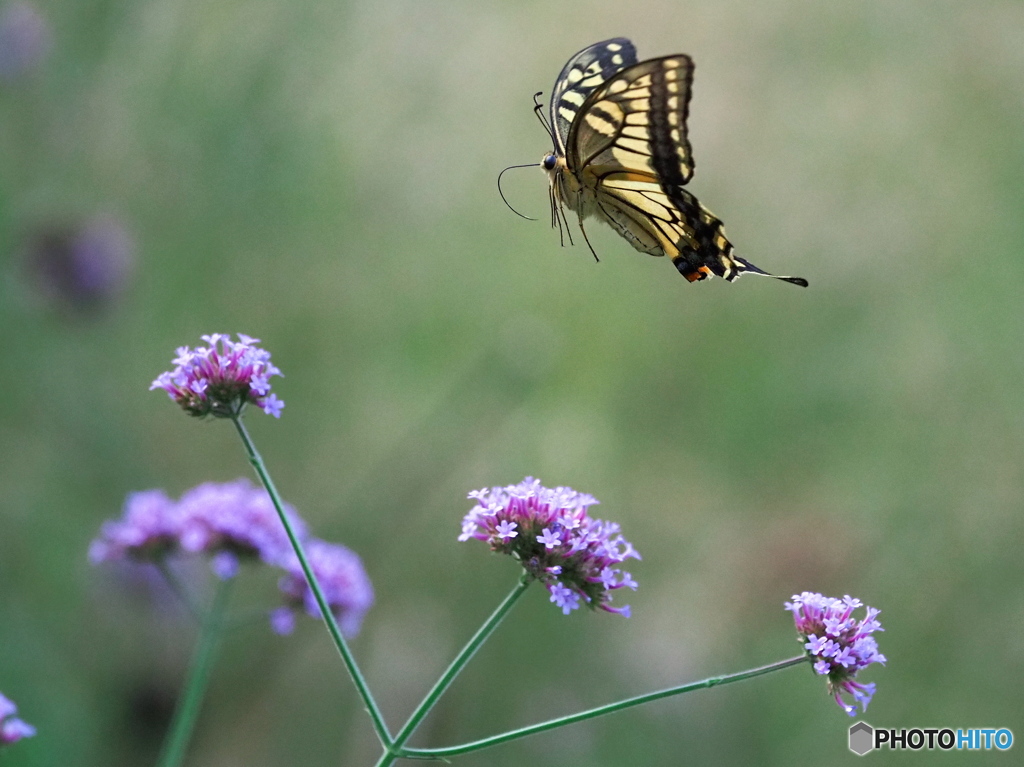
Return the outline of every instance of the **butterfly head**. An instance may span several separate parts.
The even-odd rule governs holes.
[[[572,182],[572,178],[573,174],[569,171],[565,157],[556,152],[552,151],[547,153],[542,157],[540,165],[542,169],[546,172],[552,185],[566,185],[575,186]],[[569,191],[567,188],[559,191]],[[565,195],[560,195],[564,198]]]
[[[550,184],[552,197],[552,205],[568,205],[574,209],[573,202],[577,198],[578,187],[568,170],[565,158],[553,151],[543,155],[540,165],[547,175]]]

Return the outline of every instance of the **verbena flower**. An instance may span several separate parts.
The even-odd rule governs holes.
[[[241,560],[258,561],[286,571],[279,584],[287,605],[271,613],[271,625],[277,633],[286,634],[293,630],[295,609],[303,609],[317,617],[319,612],[286,532],[266,491],[244,478],[228,483],[205,483],[186,492],[175,502],[160,489],[129,494],[122,518],[105,522],[98,537],[90,544],[89,557],[94,564],[111,561],[157,562],[176,553],[208,554],[214,573],[223,580],[236,576]],[[357,554],[343,546],[307,537],[307,526],[290,505],[283,507],[294,531],[303,542],[311,565],[342,631],[349,636],[357,635],[365,614],[373,602],[373,588]]]
[[[279,369],[270,362],[270,353],[258,347],[259,340],[239,333],[239,342],[230,341],[230,335],[214,334],[201,336],[209,345],[195,348],[179,347],[174,370],[164,372],[153,381],[150,389],[162,389],[189,414],[196,416],[234,417],[240,414],[247,403],[253,403],[269,414],[279,418],[284,402],[271,392],[270,377],[282,375]]]
[[[320,585],[329,608],[336,619],[342,633],[350,637],[358,632],[365,614],[373,602],[373,590],[369,579],[357,554],[342,545],[329,543],[318,539],[308,539],[304,546],[308,561]],[[272,627],[280,634],[290,633],[294,624],[294,612],[302,608],[312,617],[321,617],[321,613],[296,556],[290,551],[282,565],[288,573],[279,581],[279,587],[285,596],[286,605],[270,615]]]
[[[244,478],[228,483],[205,483],[184,493],[177,503],[159,489],[129,494],[122,519],[105,522],[99,537],[91,543],[89,555],[93,563],[122,559],[141,561],[157,561],[166,556],[180,552],[209,554],[214,572],[221,578],[230,578],[237,572],[239,559],[258,559],[268,564],[283,566],[286,556],[291,550],[290,543],[267,493]],[[298,535],[305,536],[305,525],[292,508],[286,505],[285,511]]]
[[[180,533],[180,516],[177,505],[161,489],[131,493],[126,499],[122,519],[105,521],[99,536],[91,542],[88,559],[94,564],[122,559],[130,559],[142,561],[155,561],[178,548]]]
[[[0,745],[12,744],[24,738],[34,736],[36,732],[35,728],[15,716],[17,709],[16,705],[2,694],[0,694]]]
[[[184,493],[178,504],[180,531],[180,546],[184,551],[214,554],[213,566],[218,575],[229,578],[236,571],[238,559],[258,559],[268,564],[280,566],[291,551],[291,545],[268,493],[261,487],[254,486],[247,478],[227,483],[204,483]],[[290,505],[284,504],[284,510],[297,536],[304,538],[306,534],[305,524]]]
[[[629,616],[629,606],[611,607],[611,593],[623,587],[638,588],[629,573],[617,567],[628,558],[641,558],[631,544],[621,536],[619,524],[588,517],[587,508],[598,503],[595,498],[567,487],[546,488],[536,479],[528,477],[517,485],[472,491],[468,497],[478,502],[463,519],[460,542],[472,538],[487,542],[493,551],[511,555],[519,561],[530,576],[542,582],[549,592],[551,601],[567,614],[583,605]]]
[[[801,642],[817,673],[828,677],[828,688],[839,706],[850,716],[856,715],[856,705],[847,704],[841,696],[845,691],[865,711],[875,691],[875,683],[863,684],[853,681],[858,672],[872,663],[886,664],[886,657],[880,653],[872,633],[884,630],[876,619],[880,611],[866,606],[866,616],[858,621],[852,617],[853,611],[863,605],[860,601],[847,595],[842,600],[823,596],[818,593],[804,592],[792,597],[793,602],[785,602],[786,609],[792,612]]]

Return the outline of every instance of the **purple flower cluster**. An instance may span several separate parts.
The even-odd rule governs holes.
[[[804,592],[792,597],[793,602],[785,602],[785,608],[793,614],[800,641],[805,648],[808,658],[814,661],[814,669],[818,674],[827,676],[829,690],[840,707],[852,717],[856,712],[856,705],[847,704],[840,695],[847,692],[865,711],[875,691],[875,683],[863,684],[854,681],[856,674],[862,669],[873,663],[885,664],[886,658],[880,653],[872,633],[884,630],[876,619],[880,611],[866,606],[866,616],[858,621],[852,617],[853,611],[863,605],[860,601],[847,595],[842,600],[823,596],[818,593]]]
[[[226,483],[204,483],[184,493],[179,501],[172,500],[160,489],[128,495],[122,519],[105,522],[99,537],[92,542],[89,555],[93,563],[127,558],[142,561],[153,561],[176,552],[205,553],[214,557],[214,570],[222,578],[230,578],[237,572],[239,559],[258,559],[268,564],[281,565],[290,549],[290,543],[267,493],[246,479]],[[287,506],[285,510],[298,533],[304,535],[305,527],[292,508]]]
[[[187,552],[217,552],[214,561],[215,569],[226,568],[225,572],[217,572],[222,577],[231,577],[237,572],[238,558],[258,559],[268,564],[279,565],[291,550],[291,546],[271,500],[265,489],[253,486],[246,478],[227,483],[205,483],[184,493],[178,503],[180,518],[180,541],[182,549]],[[286,504],[284,510],[293,529],[300,538],[306,538],[306,527],[293,508]]]
[[[620,525],[588,517],[587,508],[598,503],[595,498],[566,487],[546,488],[536,479],[528,476],[519,484],[470,492],[468,497],[478,502],[464,517],[460,542],[473,538],[487,542],[493,551],[511,555],[519,561],[529,575],[543,583],[550,593],[550,600],[567,614],[583,605],[629,616],[629,606],[611,607],[611,592],[624,587],[635,590],[637,586],[630,574],[616,567],[629,557],[640,559],[639,553],[620,535]]]
[[[180,527],[176,505],[161,489],[130,494],[126,500],[121,520],[107,520],[102,526],[100,536],[91,542],[89,552],[89,559],[94,564],[126,558],[141,561],[155,561],[178,548]]]
[[[0,745],[12,744],[24,738],[34,736],[36,732],[35,728],[15,716],[17,709],[16,705],[2,694],[0,694]]]
[[[270,377],[282,375],[279,369],[270,362],[270,353],[258,347],[259,340],[239,333],[239,342],[230,341],[230,335],[215,334],[201,336],[210,346],[200,346],[193,350],[188,347],[180,347],[173,362],[176,366],[173,371],[166,371],[153,381],[150,389],[162,389],[189,414],[199,417],[210,415],[221,417],[235,417],[241,413],[245,404],[251,402],[259,407],[266,413],[279,418],[284,405],[271,390]]]
[[[365,614],[373,602],[373,588],[358,556],[347,547],[311,538],[304,546],[307,558],[330,609],[334,615],[343,634],[354,637],[358,632]],[[296,611],[303,609],[312,617],[320,617],[321,613],[296,555],[290,551],[282,566],[288,573],[279,581],[279,587],[286,597],[287,606],[278,609],[272,616],[272,624],[278,633],[286,634],[291,632]]]
[[[242,560],[257,561],[286,570],[280,585],[287,606],[272,615],[272,626],[282,634],[284,615],[305,598],[294,581],[296,571],[304,589],[308,590],[289,540],[266,491],[245,479],[227,483],[205,483],[188,491],[176,502],[160,490],[133,493],[127,498],[122,518],[105,522],[99,535],[90,545],[89,556],[93,563],[123,560],[154,562],[178,553],[202,553],[211,556],[212,570],[222,579],[234,577]],[[291,507],[286,505],[285,512],[297,536],[303,541],[330,604],[344,631],[354,636],[373,600],[372,588],[358,556],[347,548],[308,537],[305,524]],[[320,615],[313,604],[312,616]]]

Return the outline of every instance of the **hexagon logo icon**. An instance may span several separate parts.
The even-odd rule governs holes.
[[[856,723],[849,728],[849,749],[856,754],[862,756],[873,750],[873,727],[865,722],[861,721]]]

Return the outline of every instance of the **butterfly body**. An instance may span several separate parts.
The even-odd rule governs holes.
[[[575,212],[582,230],[584,220],[593,217],[608,224],[639,251],[656,256],[668,256],[681,274],[693,282],[715,275],[732,281],[747,271],[773,277],[736,255],[720,221],[683,187],[693,175],[694,166],[686,126],[694,63],[684,53],[638,62],[634,46],[624,38],[610,39],[585,48],[570,59],[555,82],[549,105],[548,126],[555,148],[543,157],[541,165],[549,176],[553,226],[560,226],[564,208]],[[805,287],[802,278],[776,277]]]
[[[598,214],[596,187],[598,182],[596,171],[588,166],[580,171],[579,175],[569,170],[565,158],[547,154],[541,164],[547,171],[552,193],[559,204],[570,209],[582,219]],[[548,171],[547,164],[553,164]]]

